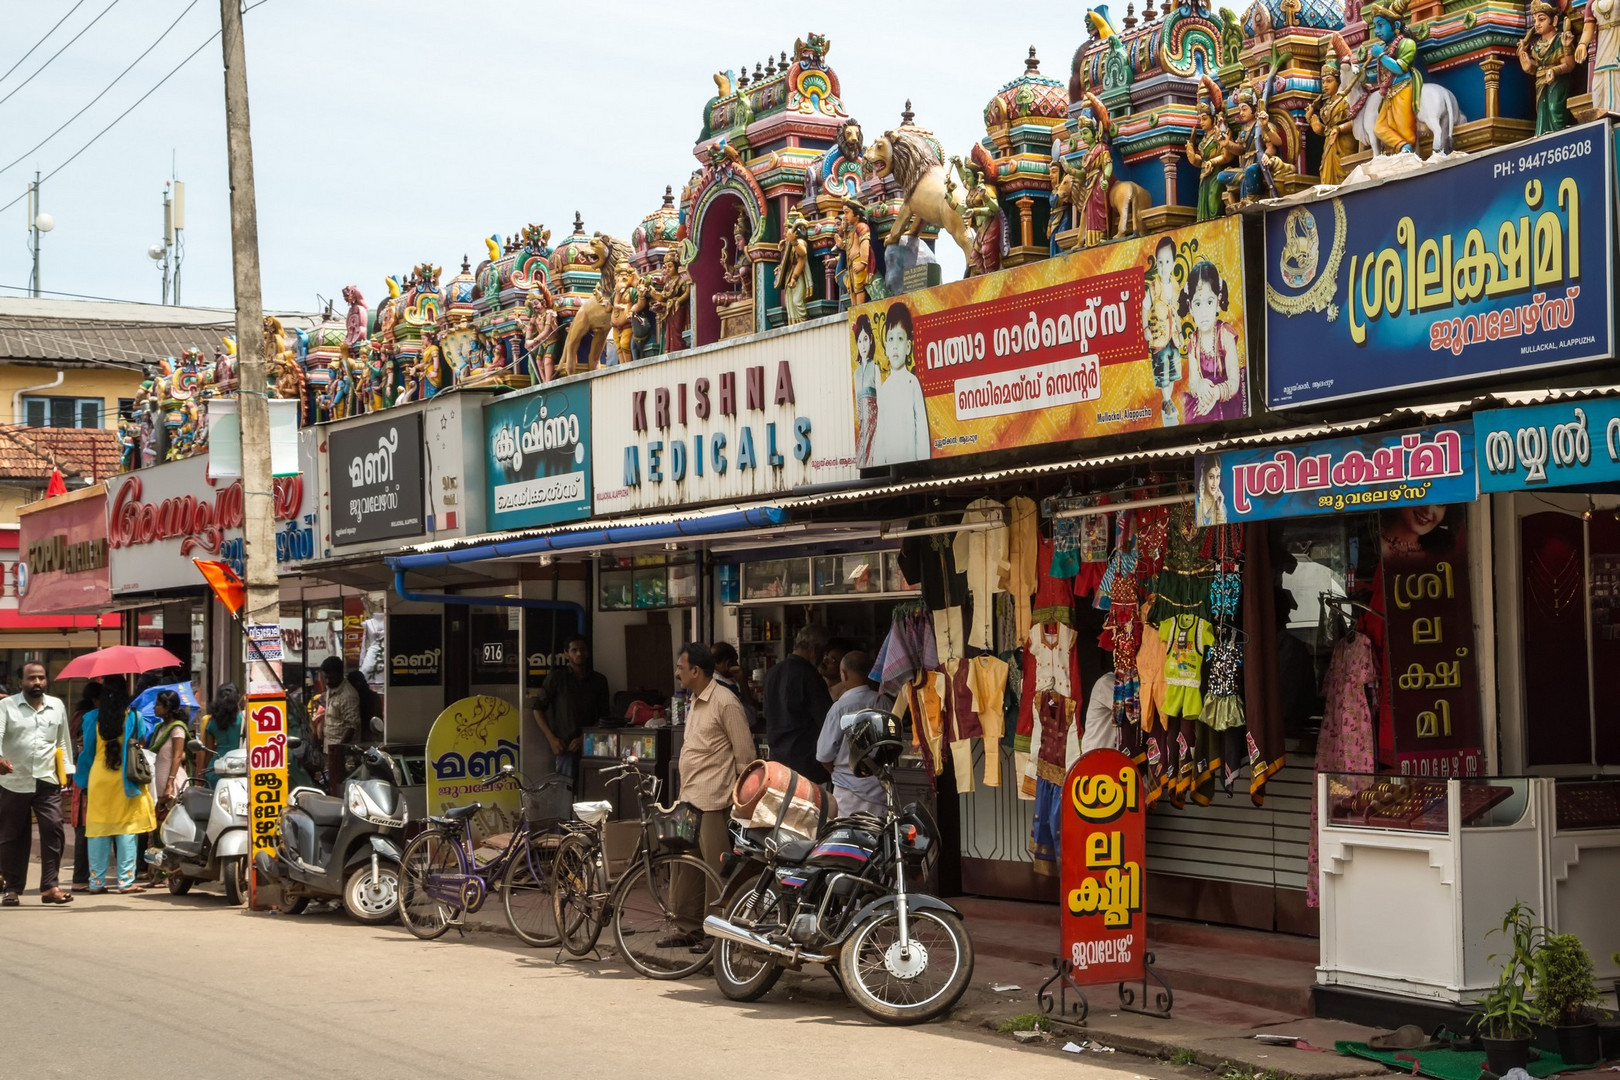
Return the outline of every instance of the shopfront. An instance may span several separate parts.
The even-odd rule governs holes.
[[[8,687],[17,683],[23,661],[42,660],[52,675],[74,655],[120,640],[122,625],[120,614],[109,612],[111,602],[106,485],[99,483],[84,489],[19,507],[15,565],[6,576],[12,586],[0,608],[0,678]],[[80,686],[55,686],[56,695],[70,700]]]

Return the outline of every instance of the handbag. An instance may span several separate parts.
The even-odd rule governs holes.
[[[126,743],[125,766],[125,774],[129,782],[142,787],[151,785],[154,776],[153,766],[156,756],[142,747],[136,738],[132,737]]]

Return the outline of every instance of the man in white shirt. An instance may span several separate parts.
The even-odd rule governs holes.
[[[23,692],[0,700],[0,875],[6,883],[0,906],[18,906],[27,875],[31,844],[30,819],[37,819],[40,842],[42,903],[67,905],[74,897],[58,886],[58,872],[64,844],[61,807],[59,761],[63,770],[71,772],[73,765],[69,719],[62,700],[44,693],[49,678],[43,664],[32,660],[22,667]]]

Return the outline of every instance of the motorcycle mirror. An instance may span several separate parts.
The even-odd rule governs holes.
[[[198,739],[194,737],[187,740],[187,749],[193,752],[207,752],[207,747]]]
[[[302,738],[296,736],[288,737],[287,743],[288,749],[297,749],[301,747],[303,743]]]

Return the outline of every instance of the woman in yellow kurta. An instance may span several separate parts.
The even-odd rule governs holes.
[[[76,776],[88,779],[85,818],[91,894],[106,893],[104,874],[115,847],[118,860],[118,893],[143,892],[143,887],[135,884],[136,835],[156,829],[154,806],[149,786],[133,782],[128,767],[130,756],[141,753],[139,714],[129,708],[129,693],[122,677],[107,679],[100,707],[83,715],[83,748],[76,762]]]

